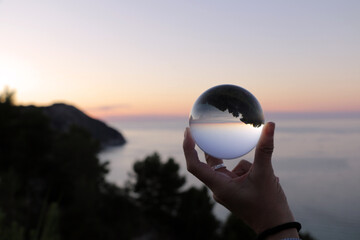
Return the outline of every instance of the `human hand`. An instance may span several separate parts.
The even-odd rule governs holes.
[[[267,123],[264,127],[255,152],[254,164],[242,159],[232,171],[222,168],[215,170],[212,167],[223,163],[223,160],[215,158],[205,154],[207,163],[201,162],[198,157],[195,147],[195,143],[191,136],[189,128],[185,129],[183,147],[188,171],[198,178],[211,189],[215,200],[223,205],[240,218],[252,228],[258,234],[265,230],[295,220],[288,205],[286,197],[279,183],[279,179],[274,174],[271,159],[274,146],[273,141],[275,123]],[[289,229],[286,237],[298,237],[296,230]]]

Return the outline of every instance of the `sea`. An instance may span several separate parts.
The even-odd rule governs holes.
[[[310,113],[306,114],[294,113],[266,113],[265,119],[276,123],[275,136],[275,149],[273,155],[273,163],[274,169],[287,196],[290,206],[297,221],[301,222],[303,227],[302,232],[308,232],[318,240],[360,239],[360,113]],[[112,119],[104,120],[108,125],[118,130],[123,134],[127,141],[124,146],[107,148],[98,155],[101,161],[110,161],[110,172],[107,179],[123,187],[132,171],[132,167],[135,161],[142,160],[147,156],[156,152],[160,155],[163,161],[172,158],[181,166],[180,174],[185,175],[187,180],[187,186],[202,186],[202,183],[187,171],[182,149],[183,133],[188,124],[188,117],[156,117],[145,117]],[[225,220],[229,213],[227,209],[216,203],[213,213],[221,220]],[[226,165],[230,169],[235,166],[240,159],[225,160]],[[253,162],[254,149],[242,158]],[[201,150],[197,149],[201,160],[205,161]]]

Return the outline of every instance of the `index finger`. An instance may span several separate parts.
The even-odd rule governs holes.
[[[199,160],[198,155],[195,149],[195,143],[191,136],[190,129],[186,128],[184,135],[183,148],[187,166],[187,170],[200,180],[210,188],[213,188],[217,180],[216,179],[217,177],[215,171],[213,171],[209,165],[204,163]]]

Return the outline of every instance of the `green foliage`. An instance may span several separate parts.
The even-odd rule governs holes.
[[[57,203],[52,203],[48,209],[44,211],[40,219],[39,225],[34,229],[30,232],[30,236],[29,239],[34,240],[60,240],[59,229],[59,209]],[[25,228],[14,221],[10,223],[10,224],[6,222],[6,216],[0,208],[0,239],[15,240],[22,240],[27,238],[25,233]]]
[[[176,224],[179,229],[181,229],[178,234],[183,238],[190,239],[216,239],[219,237],[217,231],[220,225],[220,223],[213,214],[213,210],[214,204],[209,195],[208,190],[205,186],[199,189],[192,187],[182,193],[180,198],[181,200],[176,218]],[[201,226],[198,224],[201,223]]]
[[[6,223],[5,219],[6,215],[0,208],[0,239],[15,240],[23,240],[24,238],[24,228],[17,223],[16,222]]]
[[[60,240],[59,224],[60,216],[60,211],[57,203],[51,203],[47,210],[43,219],[44,219],[38,227],[36,232],[34,232],[38,234],[34,234],[32,240]],[[41,237],[39,237],[40,228],[42,230],[41,235]]]
[[[135,192],[135,198],[145,218],[144,233],[150,233],[156,239],[181,239],[185,237],[189,239],[197,239],[206,237],[208,239],[216,239],[219,224],[212,212],[213,204],[205,187],[198,189],[193,187],[187,190],[180,190],[185,182],[185,177],[179,175],[179,166],[171,157],[164,163],[162,163],[159,154],[155,153],[141,161],[137,161],[133,167],[134,172],[132,181],[129,182],[130,191]],[[202,222],[203,227],[199,228],[196,223]]]
[[[0,94],[0,104],[10,106],[14,105],[14,98],[15,92],[9,90],[9,88],[5,87],[4,92]]]
[[[161,163],[160,157],[156,152],[152,155],[147,157],[142,161],[138,161],[134,164],[133,168],[135,175],[135,182],[132,188],[137,195],[136,199],[140,205],[147,213],[158,216],[161,215],[173,215],[179,200],[178,196],[180,187],[182,187],[186,179],[178,174],[179,166],[171,157],[166,163]]]
[[[102,226],[101,211],[104,200],[108,194],[106,186],[105,176],[107,172],[106,163],[100,163],[97,157],[99,149],[99,144],[91,138],[89,134],[81,128],[74,126],[65,133],[51,129],[48,119],[37,108],[24,108],[12,105],[11,94],[6,93],[5,96],[1,95],[0,111],[0,207],[3,211],[5,217],[2,224],[7,229],[12,229],[18,226],[24,231],[24,239],[84,239],[99,239],[99,236],[105,235],[109,232],[117,231]],[[43,216],[43,206],[49,206],[50,215],[46,215],[46,220],[42,226],[39,222]],[[54,234],[55,225],[59,225],[58,230],[59,234]],[[44,234],[39,236],[39,231]],[[50,204],[56,202],[56,206]]]

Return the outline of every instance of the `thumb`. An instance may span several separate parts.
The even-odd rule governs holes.
[[[273,174],[273,170],[271,160],[274,147],[274,137],[275,123],[271,122],[270,122],[265,125],[263,129],[258,143],[256,148],[254,162],[253,166],[254,168],[254,173],[258,173],[263,174],[270,171]]]

